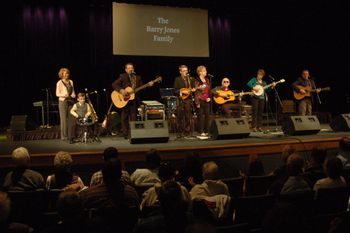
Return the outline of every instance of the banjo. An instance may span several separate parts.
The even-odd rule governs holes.
[[[252,91],[253,95],[258,96],[262,96],[267,88],[271,87],[273,84],[278,85],[276,84],[285,82],[285,79],[282,79],[278,81],[265,86],[257,85],[253,87]]]

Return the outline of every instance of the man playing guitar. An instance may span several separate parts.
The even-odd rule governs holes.
[[[240,99],[243,95],[243,93],[239,93],[235,94],[229,89],[230,81],[227,77],[226,77],[222,79],[222,85],[214,88],[211,91],[214,97],[215,103],[220,104],[222,112],[225,117],[232,117],[231,112],[231,110],[238,110],[236,116],[236,117],[240,117],[241,113],[241,111],[240,106],[238,106],[232,102],[235,100],[235,96],[238,96]]]
[[[300,77],[292,84],[293,90],[297,93],[299,93],[305,95],[305,97],[297,101],[298,105],[298,111],[300,115],[312,115],[312,95],[309,93],[307,93],[307,90],[315,89],[315,92],[318,93],[322,90],[316,89],[315,82],[311,79],[310,78],[309,70],[305,69],[303,71],[302,69],[301,77]]]
[[[134,69],[134,65],[131,63],[127,63],[125,66],[125,73],[120,74],[119,78],[112,83],[113,89],[120,93],[127,99],[130,94],[125,89],[130,86],[134,90],[143,85],[141,77],[135,73]],[[121,116],[121,126],[123,135],[125,139],[128,137],[129,131],[129,121],[135,121],[137,112],[137,105],[139,105],[140,100],[137,94],[133,101],[129,101],[122,109]],[[151,87],[153,84],[153,80],[147,84]]]

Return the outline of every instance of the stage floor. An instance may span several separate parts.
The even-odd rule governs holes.
[[[215,149],[233,147],[247,147],[277,144],[290,144],[310,142],[335,141],[341,137],[350,135],[350,132],[333,132],[329,127],[329,125],[322,125],[321,130],[319,133],[311,135],[293,136],[284,135],[283,132],[274,128],[265,133],[259,132],[251,132],[248,137],[237,139],[213,140],[212,139],[202,140],[197,138],[193,139],[177,139],[175,134],[171,134],[168,142],[164,143],[131,144],[129,141],[119,136],[109,136],[101,137],[101,142],[95,142],[85,143],[79,142],[74,144],[70,144],[66,141],[59,140],[55,139],[45,140],[15,141],[4,141],[0,142],[0,156],[8,156],[11,154],[12,150],[20,146],[24,146],[30,151],[31,155],[52,155],[61,150],[67,151],[73,153],[82,153],[87,154],[94,153],[101,153],[106,147],[113,146],[118,148],[123,153],[139,152],[147,150],[151,148],[156,148],[162,151],[195,150]]]

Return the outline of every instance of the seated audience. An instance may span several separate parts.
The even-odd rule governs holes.
[[[299,154],[295,153],[293,153],[288,157],[287,164],[287,172],[288,176],[287,177],[283,177],[275,181],[271,186],[269,192],[276,195],[281,194],[309,191],[311,190],[310,185],[302,176],[304,164],[304,159]]]
[[[327,175],[327,177],[319,180],[316,182],[313,188],[316,192],[315,194],[317,195],[317,191],[320,189],[329,188],[348,187],[347,186],[345,179],[341,176],[343,168],[342,162],[336,157],[332,156],[326,160],[324,166],[325,172]]]
[[[264,217],[262,224],[262,232],[271,233],[306,233],[310,232],[308,228],[308,224],[305,216],[301,210],[294,205],[289,203],[282,202],[278,202],[272,207]]]
[[[139,168],[134,171],[130,178],[133,185],[138,186],[144,186],[153,185],[158,182],[160,182],[160,180],[158,176],[158,171],[161,161],[160,155],[156,149],[152,149],[147,152],[146,157],[146,168]]]
[[[100,227],[103,231],[101,232],[129,232],[137,221],[140,203],[138,195],[135,189],[131,186],[121,181],[121,163],[119,159],[114,159],[105,163],[102,169],[103,183],[91,187],[80,192],[83,202],[84,207],[88,210],[93,211],[93,224]]]
[[[255,153],[254,155],[250,155],[248,161],[248,168],[246,172],[240,171],[240,175],[243,176],[261,176],[265,175],[264,167],[262,162]]]
[[[74,174],[71,170],[73,162],[73,160],[71,156],[68,152],[62,151],[60,151],[55,155],[54,160],[54,174],[48,176],[47,179],[46,183],[46,187],[48,190],[53,189],[72,190],[79,191],[85,188],[84,184],[80,177]]]
[[[144,192],[140,208],[141,210],[145,208],[146,207],[154,207],[159,206],[159,192],[164,182],[171,180],[175,180],[175,170],[171,164],[169,163],[162,163],[159,169],[159,177],[161,181],[157,183],[146,191]],[[183,201],[189,206],[190,206],[191,202],[191,198],[186,188],[183,186],[179,184],[181,189],[181,196]]]
[[[185,157],[184,166],[180,168],[180,169],[176,171],[176,180],[179,182],[189,190],[195,185],[203,182],[202,171],[202,162],[200,158],[197,154],[193,153],[189,154]]]
[[[29,153],[27,149],[23,147],[19,147],[13,151],[11,156],[13,161],[16,167],[6,175],[4,181],[3,186],[3,190],[8,191],[33,191],[39,189],[43,189],[45,185],[44,179],[41,174],[28,168],[29,167],[30,157]]]
[[[339,151],[337,155],[337,158],[341,160],[344,169],[350,168],[350,162],[349,164],[350,154],[350,137],[342,137],[339,142]]]
[[[316,181],[322,178],[326,178],[326,175],[323,168],[323,164],[327,155],[327,151],[323,148],[320,148],[316,147],[312,149],[311,153],[310,158],[305,169],[305,173],[304,175],[310,182],[312,186],[314,185]]]
[[[104,162],[107,162],[111,160],[112,159],[116,159],[119,157],[119,153],[117,149],[114,147],[109,147],[104,150],[103,155]],[[90,183],[90,187],[101,183],[103,182],[102,170],[96,172],[92,175]],[[122,175],[121,180],[126,183],[130,184],[130,178],[128,172],[124,170],[122,170]]]
[[[273,171],[271,175],[275,175],[276,179],[276,180],[282,178],[282,177],[286,177],[288,176],[287,171],[287,166],[286,164],[289,156],[294,153],[296,152],[296,150],[293,146],[289,145],[287,145],[283,147],[281,157],[282,161],[282,165],[277,168]]]
[[[92,230],[84,215],[83,209],[83,205],[81,199],[79,195],[76,191],[65,191],[60,193],[59,197],[57,201],[57,211],[61,219],[58,223],[43,230],[44,233],[57,233],[70,232],[68,233],[92,232]]]
[[[7,193],[1,192],[0,193],[0,232],[3,233],[29,233],[33,232],[33,228],[27,225],[19,223],[11,222],[10,218],[11,206],[11,202],[9,198],[8,197]]]
[[[140,219],[134,229],[134,233],[184,233],[187,226],[193,223],[193,217],[187,213],[187,206],[184,202],[182,195],[182,191],[180,185],[176,182],[172,180],[168,180],[163,183],[159,190],[159,195],[160,209],[161,211],[157,214],[146,218]]]
[[[228,195],[229,197],[229,190],[226,184],[220,180],[219,179],[219,169],[216,163],[212,161],[204,164],[202,168],[202,172],[203,178],[204,180],[202,184],[197,184],[192,188],[190,192],[192,200],[193,199],[197,198],[201,199],[201,198],[213,196],[221,194]]]

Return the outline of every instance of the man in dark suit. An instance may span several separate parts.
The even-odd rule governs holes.
[[[125,89],[130,86],[134,90],[143,85],[141,77],[135,73],[134,69],[134,65],[131,63],[127,63],[125,66],[125,73],[120,74],[119,78],[113,82],[112,86],[114,90],[115,90],[124,96],[128,96],[130,94]],[[135,121],[137,112],[137,105],[139,104],[140,100],[138,95],[136,95],[134,100],[130,100],[127,105],[122,108],[121,117],[121,123],[122,131],[124,138],[127,138],[129,133],[129,121]],[[151,87],[154,83],[152,81],[147,84]]]

